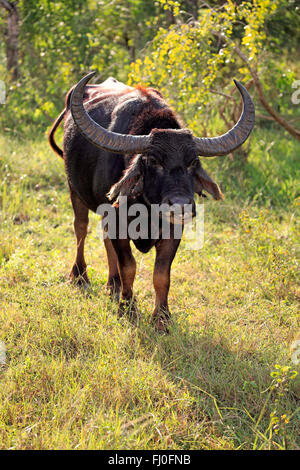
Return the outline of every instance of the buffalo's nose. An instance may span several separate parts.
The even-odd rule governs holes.
[[[181,206],[182,207],[185,205],[191,204],[193,203],[193,199],[188,197],[182,196],[176,196],[172,197],[169,197],[167,201],[167,202],[170,206],[175,205]]]

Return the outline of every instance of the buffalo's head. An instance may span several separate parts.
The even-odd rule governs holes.
[[[93,144],[103,149],[114,152],[134,155],[129,166],[120,180],[110,190],[109,197],[113,200],[119,195],[135,198],[142,195],[147,203],[154,204],[166,203],[170,205],[180,205],[183,209],[185,204],[193,204],[193,196],[195,192],[203,196],[202,190],[207,191],[216,199],[222,199],[222,194],[218,186],[203,169],[198,158],[199,155],[205,157],[226,155],[241,146],[248,137],[254,125],[254,105],[246,89],[239,83],[234,81],[242,96],[244,106],[242,114],[238,122],[232,129],[222,136],[213,138],[202,138],[194,137],[188,129],[153,129],[149,135],[134,135],[120,134],[107,130],[92,120],[85,110],[82,99],[85,86],[94,73],[91,73],[82,79],[75,87],[71,99],[71,110],[74,120],[82,134]]]
[[[194,205],[193,197],[195,192],[202,196],[204,190],[211,194],[216,200],[223,197],[218,185],[211,179],[201,166],[191,132],[185,129],[175,130],[162,130],[154,129],[151,133],[151,142],[147,151],[136,155],[120,180],[110,190],[109,197],[113,200],[120,195],[133,199],[142,196],[147,204],[162,204],[182,206],[183,210],[185,205]]]

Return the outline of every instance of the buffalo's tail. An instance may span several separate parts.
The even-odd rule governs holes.
[[[64,117],[66,110],[67,109],[64,109],[57,118],[53,124],[48,136],[49,142],[50,145],[55,152],[62,158],[63,158],[63,151],[56,143],[54,139],[54,135],[56,131]]]

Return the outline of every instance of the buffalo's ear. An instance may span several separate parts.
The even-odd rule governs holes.
[[[224,197],[217,183],[215,183],[212,179],[205,171],[202,167],[198,169],[197,168],[194,178],[194,192],[197,193],[201,195],[202,191],[203,190],[204,190],[211,194],[214,198],[214,199],[219,200],[223,199]]]
[[[114,200],[119,196],[125,196],[135,198],[141,194],[142,194],[144,185],[143,170],[142,155],[136,155],[132,160],[129,167],[125,171],[121,179],[115,184],[111,188],[107,196],[110,200]]]

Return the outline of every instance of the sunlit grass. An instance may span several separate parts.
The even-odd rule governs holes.
[[[83,293],[67,281],[75,251],[72,222],[73,216],[62,161],[51,152],[45,139],[22,141],[0,137],[1,205],[0,286],[0,339],[6,344],[7,362],[0,370],[0,448],[24,449],[78,448],[116,449],[293,449],[299,447],[299,380],[292,375],[297,366],[291,362],[290,347],[299,330],[299,201],[296,188],[299,183],[295,162],[300,147],[285,140],[285,146],[274,132],[274,146],[268,150],[260,140],[254,143],[254,152],[245,168],[234,163],[230,178],[230,162],[212,162],[211,167],[216,180],[226,188],[224,203],[205,203],[205,245],[198,253],[187,250],[183,241],[173,265],[170,304],[173,315],[170,336],[156,334],[150,324],[153,301],[152,272],[154,252],[144,255],[136,253],[138,272],[134,287],[142,317],[135,328],[125,318],[117,319],[115,304],[104,293],[107,274],[105,250],[96,234],[97,216],[92,214],[86,249],[91,288]],[[253,194],[256,186],[260,190],[256,199]],[[269,157],[260,161],[265,149]],[[289,164],[293,177],[286,172]]]

